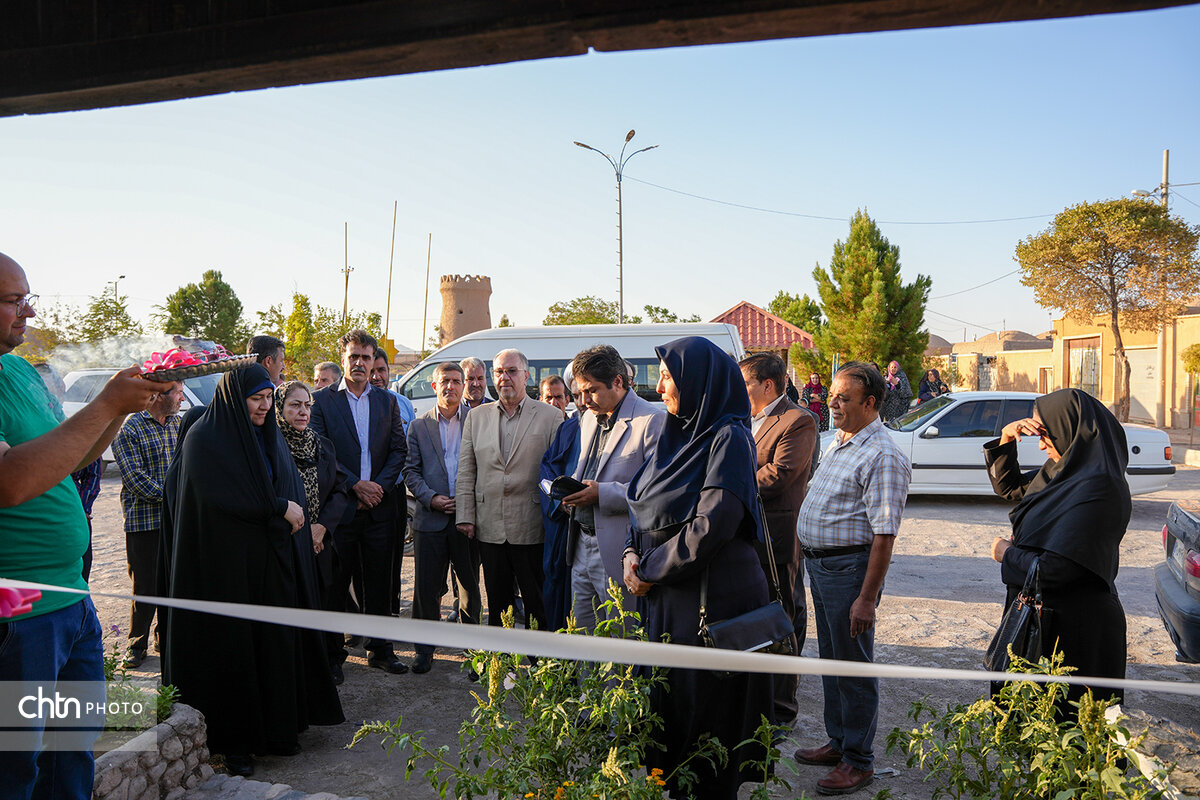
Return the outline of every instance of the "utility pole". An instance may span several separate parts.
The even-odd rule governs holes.
[[[1161,205],[1165,210],[1168,206],[1169,182],[1169,149],[1164,149],[1163,154],[1162,179],[1161,192]]]
[[[345,277],[342,322],[345,323],[348,317],[348,289],[349,275],[353,270],[348,263],[348,222],[344,224],[344,254],[345,258],[344,267],[342,271]]]
[[[388,338],[388,332],[390,320],[390,303],[393,265],[394,259],[394,244],[398,201],[394,201],[393,226],[392,230],[391,247],[389,258],[389,270],[387,296],[386,311],[384,321],[385,326],[384,333],[384,338]]]
[[[431,244],[432,234],[430,233],[428,237],[427,254],[427,263],[424,306],[421,340],[421,344],[422,360],[426,355],[426,330],[428,306],[428,296],[430,272],[431,252]]]

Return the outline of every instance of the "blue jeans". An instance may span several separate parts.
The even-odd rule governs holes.
[[[870,552],[857,553],[807,560],[818,639],[820,658],[864,662],[873,662],[874,627],[856,637],[850,637],[849,611],[852,605],[859,596],[866,573]],[[843,754],[843,761],[858,769],[870,771],[873,767],[873,744],[878,721],[878,680],[874,678],[852,678],[823,676],[824,720],[830,746]]]
[[[54,612],[26,619],[19,616],[0,622],[0,681],[45,682],[50,692],[59,681],[94,682],[98,694],[94,699],[103,703],[105,682],[101,629],[92,600],[86,596],[79,602]],[[38,748],[27,751],[0,750],[0,800],[91,800],[94,775],[94,759],[91,746],[102,731],[62,731],[77,749],[69,751],[54,747],[55,730],[44,732],[38,720],[31,720],[20,730],[31,731]],[[3,709],[4,718],[19,719],[7,709]]]

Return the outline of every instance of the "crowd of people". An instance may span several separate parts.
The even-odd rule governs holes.
[[[790,650],[798,656],[808,633],[803,573],[808,572],[820,658],[872,662],[876,617],[911,478],[911,465],[882,424],[908,407],[912,391],[900,365],[845,364],[826,387],[816,372],[798,392],[780,356],[760,352],[737,362],[706,338],[686,337],[657,346],[660,407],[637,395],[632,366],[612,347],[600,343],[577,354],[563,375],[545,377],[531,398],[529,362],[519,350],[506,349],[490,358],[495,397],[488,396],[487,367],[478,357],[438,364],[432,376],[437,405],[417,417],[407,399],[389,388],[388,357],[366,331],[352,330],[340,339],[340,361],[317,364],[311,385],[283,376],[287,344],[267,335],[250,340],[257,363],[222,375],[212,402],[180,416],[180,385],[143,380],[135,367],[116,374],[93,401],[68,420],[34,369],[13,353],[34,313],[24,270],[0,254],[0,576],[86,590],[84,557],[91,540],[82,492],[69,477],[112,443],[121,476],[128,567],[136,594],[293,608],[350,611],[383,617],[398,614],[409,495],[414,499],[412,617],[439,621],[446,592],[453,591],[452,622],[497,625],[510,609],[525,626],[558,631],[570,614],[587,630],[610,610],[603,604],[615,583],[627,609],[638,611],[650,639],[701,645],[700,620],[730,620],[779,599],[791,621]],[[1103,405],[1075,389],[1040,397],[1033,419],[1011,422],[985,452],[996,492],[1016,500],[1012,536],[992,544],[1011,598],[1037,558],[1066,662],[1089,674],[1124,677],[1124,616],[1112,581],[1130,506],[1123,480],[1124,433]],[[160,650],[163,677],[206,716],[210,747],[234,774],[252,775],[255,755],[296,755],[305,727],[344,721],[338,694],[349,649],[364,647],[368,667],[394,674],[431,672],[436,649],[418,642],[410,664],[398,659],[392,641],[151,606],[134,602],[125,664],[139,667],[152,647]],[[682,797],[675,768],[704,736],[713,736],[730,751],[727,764],[699,764],[689,798],[732,798],[764,754],[743,746],[764,718],[787,727],[797,721],[797,675],[732,674],[671,667],[652,697],[664,747],[646,755],[647,769],[661,769],[673,796]],[[0,621],[0,679],[102,680],[99,624],[87,595],[47,592],[25,616]],[[825,737],[793,754],[798,762],[830,767],[815,787],[822,795],[855,792],[872,782],[879,685],[874,678],[822,677]],[[90,796],[91,753],[0,752],[1,797]],[[1036,435],[1049,458],[1037,473],[1021,474],[1014,441]],[[921,382],[921,394],[946,391],[936,372]],[[575,482],[564,494],[543,490],[558,478]],[[823,454],[818,453],[819,431],[838,429]]]

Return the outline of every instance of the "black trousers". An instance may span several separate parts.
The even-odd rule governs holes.
[[[377,521],[370,519],[368,510],[359,510],[351,522],[338,528],[334,533],[333,584],[329,599],[329,610],[346,611],[348,592],[356,569],[361,570],[363,590],[359,603],[363,613],[390,617],[389,597],[394,539],[394,520]],[[327,634],[329,654],[332,660],[345,660],[342,634]],[[384,656],[394,652],[392,642],[369,637],[365,646],[374,655]]]
[[[775,555],[776,574],[774,580],[775,585],[779,587],[779,598],[786,612],[793,622],[794,636],[794,652],[799,655],[806,640],[807,606],[804,591],[804,560],[802,554],[794,560],[781,557],[777,549]],[[799,686],[799,674],[774,674],[773,678],[775,719],[777,723],[786,725],[794,721],[798,714],[797,694]],[[760,544],[755,544],[764,570],[770,581],[769,566],[764,547]]]
[[[531,627],[531,622],[536,620],[539,630],[548,630],[542,595],[544,579],[543,560],[544,546],[540,543],[532,545],[517,545],[509,543],[496,544],[477,541],[488,599],[488,626],[502,626],[501,614],[515,603],[514,578],[524,600],[526,615],[526,628]]]
[[[446,527],[437,531],[414,531],[414,557],[415,577],[413,595],[413,619],[438,621],[441,617],[441,598],[445,594],[447,569],[451,569],[459,593],[460,623],[479,624],[481,616],[480,565],[479,549],[475,541],[458,532],[453,517],[447,517]],[[431,654],[435,648],[431,645],[417,643],[416,653]]]
[[[160,529],[155,529],[147,531],[125,532],[128,572],[135,595],[154,595],[158,592],[157,580],[159,564]],[[129,646],[131,650],[144,651],[148,649],[151,626],[158,611],[158,606],[136,601],[132,601],[130,615]],[[155,643],[157,648],[159,634],[158,625],[155,623]]]
[[[399,615],[402,592],[402,574],[404,554],[404,546],[406,537],[408,520],[405,505],[404,487],[400,486],[397,490],[397,517],[394,523],[393,533],[394,543],[391,570],[391,583],[389,593],[390,612],[394,615]]]

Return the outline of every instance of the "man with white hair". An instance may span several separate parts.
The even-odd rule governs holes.
[[[457,478],[456,525],[458,531],[478,542],[488,600],[488,625],[501,626],[501,613],[514,604],[514,578],[525,601],[527,623],[535,619],[542,630],[547,622],[542,598],[544,533],[537,485],[541,460],[564,417],[559,409],[529,397],[526,387],[529,377],[528,360],[519,350],[509,349],[498,352],[493,361],[493,378],[500,401],[472,409],[464,421]]]

